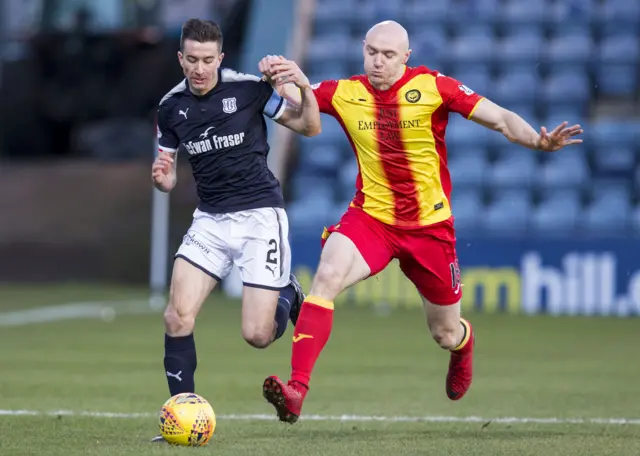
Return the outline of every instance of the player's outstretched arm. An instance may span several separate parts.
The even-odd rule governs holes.
[[[568,122],[564,122],[549,133],[543,125],[539,133],[516,113],[501,107],[485,98],[479,104],[470,118],[475,122],[493,130],[500,132],[510,141],[531,149],[553,152],[569,145],[582,143],[582,139],[573,139],[578,135],[584,133],[580,125],[574,125],[568,128]]]

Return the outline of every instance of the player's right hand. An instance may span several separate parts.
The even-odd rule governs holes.
[[[263,74],[265,81],[274,86],[277,84],[274,78],[275,72],[273,66],[276,62],[284,60],[283,56],[268,55],[259,61],[258,68],[261,74]]]
[[[303,89],[310,87],[310,81],[294,61],[288,60],[283,58],[272,63],[271,66],[271,70],[273,73],[272,78],[276,80],[276,84],[279,85],[290,83],[295,84],[298,88]]]
[[[160,151],[152,166],[152,180],[155,186],[160,190],[167,192],[171,190],[175,184],[175,178],[174,159],[173,154]]]

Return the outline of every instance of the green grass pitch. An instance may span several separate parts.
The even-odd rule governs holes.
[[[246,415],[275,415],[261,396],[261,382],[269,374],[288,376],[292,330],[266,350],[254,350],[241,340],[239,303],[214,295],[199,317],[195,333],[199,358],[196,391],[210,400],[218,417],[216,433],[208,446],[194,450],[146,443],[157,433],[156,413],[168,395],[163,368],[163,326],[161,313],[116,314],[115,320],[90,318],[11,326],[1,325],[10,311],[74,302],[141,299],[145,290],[83,286],[2,286],[0,296],[0,455],[171,455],[175,454],[248,455],[396,455],[545,455],[640,455],[640,321],[625,319],[535,317],[467,314],[477,332],[475,381],[468,395],[458,403],[447,400],[444,388],[448,356],[431,341],[421,311],[404,309],[380,317],[370,310],[337,307],[333,335],[317,365],[302,420],[293,426],[266,419],[249,419]],[[592,423],[590,419],[635,418],[628,424]],[[82,416],[80,412],[140,413],[136,416]],[[430,417],[431,421],[397,422],[394,418]],[[498,420],[507,417],[543,419],[531,422]],[[342,415],[357,415],[355,422],[330,419]],[[439,417],[456,417],[460,422],[432,422]],[[56,410],[73,411],[76,415],[45,414]],[[20,409],[44,414],[15,415]],[[372,416],[385,417],[377,422],[363,419]],[[320,420],[304,420],[304,414],[316,416]]]

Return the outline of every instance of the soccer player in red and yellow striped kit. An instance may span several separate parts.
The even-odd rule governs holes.
[[[500,107],[474,92],[455,79],[423,66],[406,67],[410,53],[407,33],[398,22],[386,21],[375,26],[367,33],[363,49],[365,74],[348,79],[324,81],[313,87],[321,111],[337,119],[349,139],[359,165],[355,197],[339,222],[324,231],[322,255],[310,292],[302,306],[293,336],[292,373],[287,384],[274,376],[267,378],[263,385],[264,397],[276,407],[279,419],[292,423],[298,420],[307,391],[313,367],[331,332],[335,297],[346,288],[383,270],[392,259],[398,259],[401,269],[417,288],[423,300],[429,328],[435,341],[450,352],[449,370],[446,379],[446,393],[451,400],[458,400],[464,396],[472,383],[474,334],[471,324],[461,317],[460,304],[462,293],[450,196],[451,182],[447,164],[445,134],[449,113],[454,112],[505,135],[509,140],[531,149],[553,151],[581,141],[572,137],[583,132],[578,124],[568,128],[565,122],[549,134],[543,126],[539,134],[518,115]],[[295,63],[269,55],[259,63],[260,70],[271,83],[282,86],[295,69]],[[283,90],[285,96],[295,98],[295,94]]]

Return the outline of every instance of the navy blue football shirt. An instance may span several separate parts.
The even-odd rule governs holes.
[[[190,90],[186,79],[169,91],[160,102],[158,110],[158,141],[160,151],[187,153],[192,169],[200,202],[197,208],[208,213],[225,213],[264,207],[285,207],[280,184],[267,166],[267,157],[270,148],[267,139],[267,128],[263,114],[275,120],[279,118],[285,110],[286,102],[270,85],[256,76],[241,73],[228,69],[219,69],[217,86],[203,96],[194,95]]]

